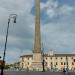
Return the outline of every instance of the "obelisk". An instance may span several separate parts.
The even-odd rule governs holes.
[[[42,68],[42,59],[41,46],[41,39],[40,26],[40,0],[36,0],[36,11],[35,24],[35,39],[34,43],[33,56],[33,63],[32,64],[34,65],[32,65],[34,69],[39,69],[41,72]]]
[[[36,0],[36,12],[35,25],[35,42],[34,40],[35,44],[34,42],[34,48],[33,52],[36,53],[40,53],[41,51],[41,41],[40,28],[40,0]]]

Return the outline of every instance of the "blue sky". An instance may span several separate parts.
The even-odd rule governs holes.
[[[15,24],[11,23],[13,22],[11,20],[9,31],[8,42],[7,47],[6,58],[6,62],[8,63],[12,63],[19,60],[19,56],[25,54],[30,54],[32,52],[34,45],[34,34],[35,18],[35,0],[1,0],[0,3],[0,55],[3,56],[4,45],[5,41],[6,29],[9,15],[13,13],[17,14],[18,15],[17,19],[17,23]],[[75,1],[73,0],[40,0],[40,11],[41,17],[40,15],[41,25],[41,40],[43,43],[44,51],[47,52],[51,50],[52,50],[58,53],[75,53]]]

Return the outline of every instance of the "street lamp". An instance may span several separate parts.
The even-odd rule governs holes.
[[[44,66],[45,62],[44,57],[44,53],[43,42],[42,45],[42,49],[43,47],[42,55],[42,59],[43,57],[42,62],[43,72],[45,72],[45,64]]]
[[[43,59],[42,63],[43,69],[43,73],[45,71],[44,62],[45,62],[44,57],[44,51],[43,53]]]
[[[1,68],[1,74],[0,75],[3,75],[3,72],[5,64],[5,57],[6,53],[7,41],[9,28],[11,17],[13,19],[13,23],[16,23],[16,19],[17,15],[15,14],[10,14],[8,20],[7,30],[5,43],[4,47],[3,60]]]
[[[66,61],[67,71],[67,73],[69,69],[68,64],[68,57],[66,55]]]

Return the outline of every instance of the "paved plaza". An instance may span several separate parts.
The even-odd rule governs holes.
[[[19,71],[4,71],[4,75],[65,75],[61,72],[31,72]],[[68,75],[75,75],[75,73],[71,73],[69,74],[65,74]]]

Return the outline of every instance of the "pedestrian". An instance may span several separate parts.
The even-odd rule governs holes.
[[[63,70],[64,75],[66,74],[66,69],[64,67]]]

